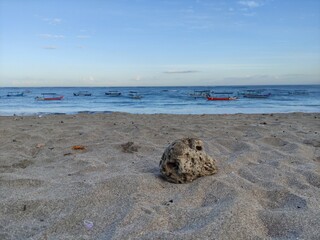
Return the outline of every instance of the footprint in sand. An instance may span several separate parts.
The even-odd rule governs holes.
[[[13,164],[12,167],[15,168],[20,168],[24,169],[33,164],[33,161],[26,159],[23,160],[18,163]]]
[[[207,188],[206,187],[206,192],[203,203],[202,203],[201,207],[213,207],[217,205],[217,204],[222,205],[226,205],[230,204],[234,201],[237,196],[237,194],[233,187],[230,186],[224,183],[219,181],[215,181],[214,183]]]
[[[259,217],[263,223],[263,224],[267,231],[267,236],[272,238],[281,239],[297,239],[303,235],[303,227],[301,223],[298,219],[299,219],[299,216],[286,212],[276,212],[260,211],[259,216]]]
[[[19,169],[20,168],[24,169],[33,164],[33,161],[26,159],[23,160],[17,163],[15,163],[11,165],[0,165],[0,173],[10,173],[15,171],[15,169]]]
[[[307,207],[307,201],[301,197],[298,196],[292,193],[287,190],[283,189],[284,190],[277,190],[263,191],[261,195],[262,196],[259,200],[260,204],[265,208],[272,210],[284,210],[288,211],[293,210],[306,209]]]
[[[303,141],[304,144],[313,146],[314,147],[320,147],[320,141],[316,139],[311,139]]]
[[[17,188],[38,187],[41,186],[44,184],[44,181],[37,179],[1,179],[0,186],[3,186]]]
[[[302,174],[306,179],[308,183],[315,187],[320,188],[320,175],[314,172],[310,171],[304,171]]]
[[[282,138],[273,137],[269,137],[267,138],[263,138],[262,141],[267,144],[275,147],[282,147],[288,144],[288,142],[281,139]]]

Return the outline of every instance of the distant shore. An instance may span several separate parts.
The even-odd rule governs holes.
[[[73,115],[11,116],[0,116],[0,239],[160,239],[297,239],[316,239],[320,234],[320,136],[320,113],[224,114],[132,114],[115,112],[106,114],[86,112]],[[201,138],[204,142],[206,150],[217,162],[218,174],[201,178],[189,184],[174,184],[164,181],[159,172],[159,161],[166,146],[173,141],[185,137]]]

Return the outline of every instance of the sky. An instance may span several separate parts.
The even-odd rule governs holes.
[[[193,86],[291,84],[320,84],[320,1],[314,0],[94,0],[0,0],[0,87],[65,86]]]

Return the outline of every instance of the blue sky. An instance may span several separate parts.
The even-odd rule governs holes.
[[[309,84],[320,83],[320,1],[316,0],[161,0],[69,0],[62,1],[28,0],[0,0],[0,86],[160,86],[183,85],[232,85],[261,84]]]

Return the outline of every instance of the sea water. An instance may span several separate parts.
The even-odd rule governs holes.
[[[20,88],[0,88],[0,116],[21,115],[62,114],[73,114],[83,112],[93,113],[104,112],[122,112],[144,114],[164,113],[175,114],[220,114],[243,113],[277,113],[300,112],[320,112],[320,85],[293,85],[291,86],[220,86],[216,87],[212,86],[192,87],[85,87],[87,88],[80,87]],[[236,96],[238,100],[226,101],[209,101],[205,98],[195,98],[189,95],[196,91],[202,90],[210,90],[213,95],[218,92],[231,92],[233,93],[215,95],[218,97],[227,96]],[[52,92],[65,97],[60,101],[37,101],[35,98],[46,92]],[[255,98],[245,98],[240,94],[248,90],[259,91],[263,93],[271,93],[270,97],[261,99]],[[7,92],[25,92],[24,97],[8,97]],[[89,91],[93,96],[74,96],[73,93],[81,91]],[[117,97],[111,97],[104,94],[109,91],[117,91],[121,92],[121,96]],[[131,90],[139,93],[142,97],[141,99],[132,99],[129,95]]]

